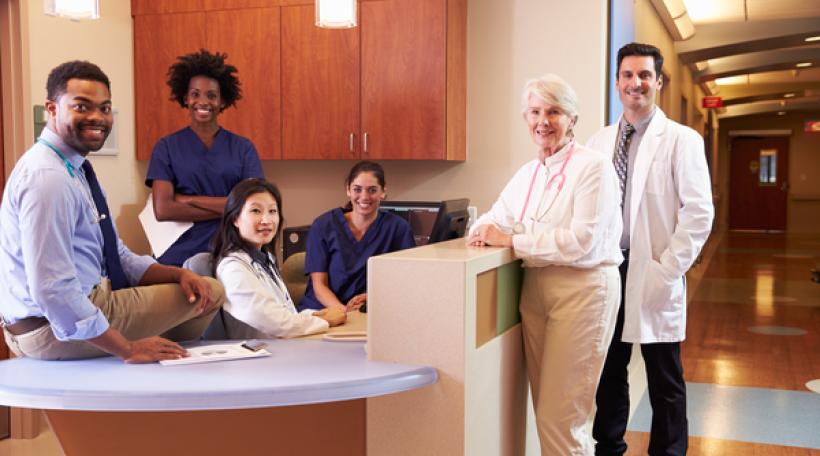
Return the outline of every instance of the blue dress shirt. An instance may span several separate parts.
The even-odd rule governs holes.
[[[344,305],[353,297],[367,291],[367,260],[372,256],[415,247],[415,243],[410,225],[407,221],[389,212],[379,211],[377,218],[368,228],[360,240],[356,240],[348,225],[343,212],[339,207],[318,217],[313,223],[309,231],[306,244],[305,273],[322,272],[328,273],[329,287]],[[324,308],[315,295],[311,279],[309,280],[305,294],[300,303],[300,310],[309,308],[316,309]]]
[[[85,158],[65,143],[50,128],[45,128],[40,137],[58,149],[65,156],[66,162],[45,144],[37,142],[18,161],[8,180],[0,209],[0,314],[9,325],[26,317],[43,316],[48,319],[55,336],[60,340],[84,340],[100,336],[109,326],[106,318],[88,297],[104,275],[103,238],[89,189],[81,166]],[[117,247],[123,268],[130,285],[138,284],[144,273],[155,261],[149,257],[136,255],[127,248],[117,236]]]

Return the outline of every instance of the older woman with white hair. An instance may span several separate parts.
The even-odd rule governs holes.
[[[620,293],[620,281],[617,268],[623,259],[618,242],[622,229],[617,178],[611,161],[602,154],[577,143],[573,131],[578,119],[577,96],[571,87],[558,76],[548,75],[527,82],[523,92],[523,116],[537,149],[537,158],[525,164],[508,183],[490,210],[476,221],[467,240],[468,244],[512,247],[526,269],[519,307],[523,326],[525,355],[535,409],[542,455],[591,455],[593,450],[585,427],[593,411],[595,394],[609,343],[613,334]]]

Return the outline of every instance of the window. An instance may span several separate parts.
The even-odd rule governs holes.
[[[759,185],[764,186],[772,186],[777,184],[777,149],[760,149]]]

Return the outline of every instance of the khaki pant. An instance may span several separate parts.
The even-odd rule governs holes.
[[[104,279],[91,293],[90,299],[94,305],[98,307],[109,322],[111,327],[122,333],[124,337],[132,341],[147,337],[160,335],[172,340],[181,341],[198,339],[205,330],[224,301],[224,290],[221,284],[214,279],[205,277],[211,287],[214,300],[219,305],[200,314],[196,314],[196,305],[189,303],[179,284],[166,284],[128,288],[112,291],[108,279]],[[15,336],[4,330],[5,339],[8,346],[15,355],[47,360],[55,360],[89,358],[103,356],[108,354],[83,341],[58,341],[51,330],[51,326],[47,324],[37,329],[21,335]]]
[[[620,283],[617,266],[588,269],[558,266],[526,268],[520,304],[527,370],[531,386],[542,455],[593,455],[593,447],[585,428],[593,412],[596,391],[609,343],[613,334],[620,296]]]

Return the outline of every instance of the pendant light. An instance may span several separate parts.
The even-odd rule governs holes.
[[[356,4],[357,0],[316,0],[315,5],[315,25],[322,28],[351,28],[357,26],[357,17]]]
[[[45,14],[53,16],[68,18],[72,20],[91,19],[100,19],[100,9],[99,0],[44,0],[44,8]]]

